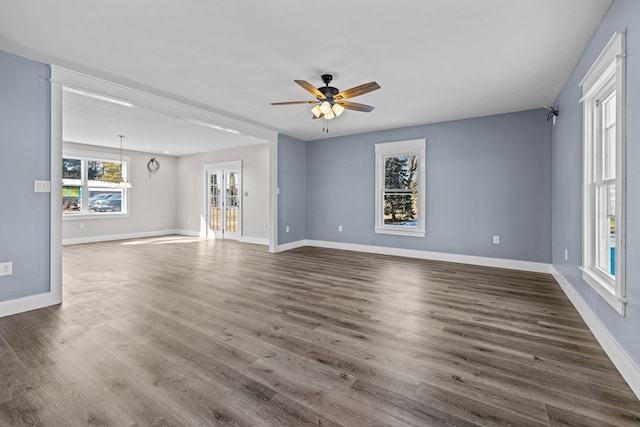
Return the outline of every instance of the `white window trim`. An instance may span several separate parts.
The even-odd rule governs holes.
[[[120,162],[121,158],[125,165],[123,172],[123,178],[129,180],[130,172],[130,156],[126,155],[122,155],[122,159],[119,153],[113,153],[98,151],[63,150],[62,158],[71,158],[82,159],[83,165],[81,184],[76,184],[88,189],[88,182],[86,182],[85,169],[87,160],[110,161],[115,161]],[[101,213],[95,214],[79,213],[63,213],[62,216],[63,221],[104,219],[113,218],[125,218],[130,216],[130,189],[124,189],[123,194],[123,205],[126,211],[119,213]],[[82,201],[84,207],[88,202],[88,192],[83,191]]]
[[[614,34],[580,83],[583,91],[583,96],[580,101],[583,105],[583,143],[583,252],[582,265],[583,279],[606,301],[621,315],[625,315],[626,296],[625,275],[625,154],[625,50],[625,32],[621,31]],[[615,83],[616,97],[616,244],[615,280],[595,267],[595,227],[594,196],[591,186],[594,175],[594,143],[597,126],[594,121],[598,97],[606,88]]]
[[[424,237],[426,234],[425,223],[425,205],[426,162],[425,158],[426,150],[426,139],[415,139],[413,140],[408,140],[375,144],[375,225],[374,227],[375,233],[417,237]],[[385,157],[404,155],[416,155],[418,159],[418,225],[414,228],[412,227],[384,225],[384,206],[383,199],[384,185]]]

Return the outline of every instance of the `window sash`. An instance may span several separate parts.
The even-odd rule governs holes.
[[[625,32],[616,32],[580,83],[584,94],[582,98],[584,123],[583,178],[583,256],[581,269],[583,273],[583,279],[606,301],[621,315],[625,315],[625,280],[624,261],[625,257],[624,238],[624,202],[625,190],[624,186],[625,110],[624,100],[625,94]]]
[[[408,228],[412,228],[417,229],[419,221],[420,213],[417,208],[418,200],[418,190],[387,190],[383,191],[382,197],[383,199],[383,222],[384,226]],[[388,209],[388,199],[395,199],[392,209]]]
[[[616,248],[615,235],[615,207],[611,207],[610,192],[612,188],[615,192],[615,183],[594,184],[594,211],[595,209],[594,234],[595,249],[594,258],[594,267],[598,269],[608,280],[611,291],[615,293],[615,264],[612,264]]]
[[[112,156],[103,153],[83,152],[63,153],[63,170],[65,160],[79,160],[81,164],[81,175],[79,179],[73,178],[63,178],[62,187],[63,218],[69,219],[74,218],[101,217],[113,215],[121,216],[128,215],[128,189],[114,187],[121,178],[127,180],[128,175],[129,157]],[[100,172],[100,177],[107,176],[108,180],[94,179],[89,180],[90,166],[94,167],[99,164]],[[111,203],[101,202],[97,204],[92,198],[97,194],[111,194]],[[71,197],[76,192],[73,188],[78,188],[78,198]],[[104,167],[110,168],[105,174]],[[119,195],[119,202],[117,196],[113,199],[113,195]]]
[[[424,201],[425,185],[424,179],[426,166],[425,161],[426,143],[424,139],[385,143],[375,144],[376,167],[375,172],[376,191],[375,196],[375,224],[374,229],[376,233],[391,234],[420,237],[425,237],[425,205]],[[401,159],[410,163],[402,169],[410,175],[389,184],[387,166],[390,159]],[[397,197],[397,202],[391,211],[388,202],[393,197]],[[411,200],[404,200],[409,196]]]

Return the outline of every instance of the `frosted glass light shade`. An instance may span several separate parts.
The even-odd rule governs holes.
[[[315,105],[311,110],[311,111],[317,119],[318,118],[322,115],[321,107],[319,105]]]
[[[338,117],[342,114],[345,109],[343,106],[337,103],[333,105],[332,110],[336,117]]]
[[[320,105],[320,109],[322,113],[326,115],[327,113],[331,111],[332,106],[331,105],[328,101],[323,101]]]

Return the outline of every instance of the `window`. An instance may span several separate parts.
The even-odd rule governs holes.
[[[624,155],[625,149],[624,126],[625,111],[624,107],[625,69],[625,32],[619,32],[614,35],[580,84],[583,90],[582,100],[584,121],[583,172],[583,257],[582,264],[583,278],[591,286],[623,316],[625,304],[624,264],[625,260],[624,241]]]
[[[93,153],[65,152],[62,161],[62,175],[63,179],[62,196],[63,216],[67,218],[93,216],[123,215],[127,213],[128,192],[126,188],[122,188],[118,185],[121,179],[127,179],[129,157],[123,157],[121,170],[120,156],[104,153]]]
[[[375,175],[376,188],[375,199],[375,232],[380,233],[419,237],[425,237],[425,161],[426,139],[419,139],[375,144],[375,160],[376,164]]]

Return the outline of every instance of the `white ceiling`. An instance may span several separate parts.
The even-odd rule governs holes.
[[[123,149],[143,152],[179,156],[237,147],[265,142],[262,138],[258,138],[245,134],[229,133],[238,129],[226,127],[217,130],[202,124],[215,125],[221,123],[202,120],[190,121],[184,117],[170,112],[144,107],[139,105],[125,106],[99,100],[72,92],[63,91],[63,141],[117,148],[121,145],[118,135],[123,135]]]
[[[612,0],[405,0],[401,2],[361,0],[312,2],[296,0],[257,0],[168,2],[153,0],[111,0],[103,3],[84,0],[32,0],[26,1],[0,0],[0,50],[80,72],[224,115],[305,140],[314,139],[537,108],[553,103]],[[127,108],[66,92],[64,139],[97,144],[102,140],[112,140],[115,147],[118,133],[127,133],[126,141],[142,151],[179,154],[216,149],[221,143],[231,147],[239,137],[142,108]],[[370,113],[348,111],[330,123],[330,133],[322,133],[322,120],[312,120],[308,105],[270,106],[270,102],[314,99],[292,81],[299,78],[320,87],[320,74],[333,73],[332,85],[342,90],[370,81],[377,81],[382,88],[352,100],[377,107]]]

